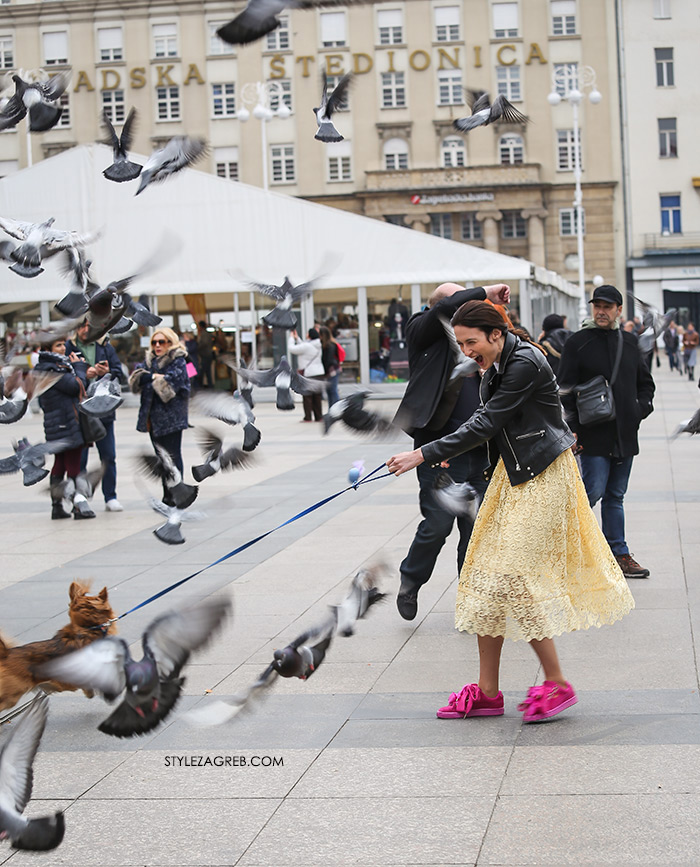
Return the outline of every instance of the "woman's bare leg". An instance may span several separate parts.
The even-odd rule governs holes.
[[[487,697],[492,698],[499,693],[499,673],[501,653],[504,637],[483,636],[477,635],[480,661],[479,687]]]
[[[567,681],[564,679],[553,639],[549,638],[538,640],[532,640],[530,644],[537,655],[544,671],[545,680],[555,682],[563,687],[567,685]]]

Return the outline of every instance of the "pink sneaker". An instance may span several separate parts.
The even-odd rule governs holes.
[[[504,702],[503,695],[500,690],[495,698],[488,698],[481,690],[476,683],[465,685],[459,694],[451,693],[448,705],[439,709],[435,715],[441,719],[454,719],[470,717],[504,715]]]
[[[567,683],[565,688],[554,682],[546,681],[541,686],[530,687],[525,701],[518,705],[518,710],[523,711],[523,722],[532,722],[542,720],[556,715],[565,709],[577,703],[577,696],[571,684]]]

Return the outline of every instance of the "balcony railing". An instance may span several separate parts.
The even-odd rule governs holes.
[[[681,250],[700,251],[700,232],[688,232],[684,233],[648,233],[644,234],[644,247],[645,253],[663,253],[668,251],[672,251],[676,252]]]
[[[400,171],[366,171],[366,190],[406,190],[431,188],[476,187],[490,188],[523,184],[540,184],[540,164],[522,164],[517,165],[459,167],[431,169],[412,169]]]

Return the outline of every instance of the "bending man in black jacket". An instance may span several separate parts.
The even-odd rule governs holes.
[[[653,412],[654,381],[639,349],[637,336],[619,329],[623,300],[619,291],[612,285],[604,285],[595,289],[592,297],[593,319],[585,322],[582,329],[571,336],[564,346],[559,366],[558,377],[562,390],[561,396],[569,425],[577,437],[577,448],[580,454],[582,476],[591,507],[601,500],[601,520],[603,532],[626,578],[647,578],[650,572],[634,560],[625,539],[624,499],[632,466],[633,456],[639,453],[638,431],[641,421]],[[594,425],[582,425],[578,418],[574,388],[598,375],[611,379],[620,333],[624,342],[619,370],[612,388],[616,411],[615,420]]]
[[[414,440],[415,449],[455,431],[468,419],[479,405],[479,376],[473,376],[448,383],[455,361],[441,320],[449,321],[460,306],[470,300],[488,300],[501,304],[509,303],[510,291],[506,283],[480,288],[466,289],[453,283],[447,283],[439,286],[431,296],[426,309],[412,316],[406,327],[409,367],[409,382],[396,417],[399,424]],[[455,516],[440,508],[433,499],[433,490],[437,477],[442,470],[425,462],[416,469],[420,488],[419,505],[423,517],[408,553],[400,567],[401,583],[396,606],[404,619],[413,620],[417,613],[417,596],[420,589],[431,577],[438,555],[453,527]],[[450,476],[458,483],[469,481],[482,497],[486,487],[487,452],[485,444],[450,460]],[[460,536],[457,552],[458,574],[461,569],[473,525],[469,517],[457,518]]]

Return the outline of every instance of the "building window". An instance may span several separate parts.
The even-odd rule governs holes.
[[[565,208],[559,210],[559,232],[560,236],[573,236],[577,235],[577,208]],[[585,211],[582,211],[582,233],[585,234]]]
[[[321,42],[324,47],[338,47],[345,46],[346,42],[346,17],[345,12],[321,12],[320,18]]]
[[[55,65],[66,65],[68,62],[68,31],[46,32],[43,37],[44,65],[48,66]]]
[[[6,69],[10,69],[14,67],[13,36],[0,36],[0,68]]]
[[[378,37],[378,41],[380,45],[402,44],[403,40],[403,12],[398,8],[397,10],[379,10],[377,13]]]
[[[335,143],[329,143],[326,145],[328,176],[328,181],[333,182],[352,181],[351,144],[348,140]]]
[[[452,213],[443,213],[441,214],[430,214],[430,233],[433,235],[448,239],[452,239]]]
[[[234,117],[236,113],[235,90],[235,82],[212,84],[212,114],[214,118]]]
[[[442,166],[445,168],[462,167],[466,167],[466,149],[464,141],[460,137],[455,136],[446,138],[442,142],[441,148]]]
[[[576,0],[552,0],[551,5],[552,34],[556,36],[576,34]]]
[[[217,30],[227,22],[223,21],[216,21],[214,22],[208,22],[209,38],[208,52],[210,56],[229,55],[234,53],[234,46],[227,43],[217,35]]]
[[[571,128],[564,130],[557,130],[557,168],[561,171],[572,171],[575,167],[574,132]],[[582,166],[580,142],[581,142],[581,131],[579,127],[578,146],[579,165]]]
[[[97,35],[99,58],[99,62],[120,61],[124,59],[123,44],[123,33],[121,27],[112,27],[108,28],[98,28]]]
[[[152,25],[153,42],[153,56],[156,58],[166,58],[178,56],[177,37],[177,26],[174,22],[169,24],[156,24]]]
[[[674,86],[673,48],[655,48],[656,79],[658,87],[670,87]]]
[[[327,75],[327,92],[329,97],[332,94],[340,81],[343,75]],[[335,110],[338,111],[349,111],[349,95],[350,89],[347,88],[340,102]]]
[[[527,238],[527,224],[519,211],[503,211],[503,217],[501,223],[501,237],[504,239]]]
[[[435,40],[439,42],[456,41],[460,40],[460,19],[458,6],[442,6],[435,8]]]
[[[290,144],[288,145],[275,145],[271,146],[270,151],[272,170],[272,183],[295,183],[295,167],[294,146]]]
[[[499,138],[499,161],[501,165],[511,165],[522,164],[524,161],[524,147],[523,138],[517,134],[505,134]]]
[[[216,173],[218,177],[234,181],[239,181],[238,152],[238,147],[214,148],[214,160]]]
[[[677,157],[677,141],[676,118],[658,118],[659,147],[659,156],[663,158],[668,158]]]
[[[680,195],[660,195],[661,227],[662,234],[681,234],[681,220]]]
[[[115,90],[106,90],[102,91],[102,106],[112,124],[119,124],[124,122],[125,116],[125,92],[120,88]]]
[[[476,218],[476,214],[472,212],[466,212],[461,214],[461,237],[463,241],[477,240],[481,240],[482,234],[481,222]]]
[[[404,170],[408,170],[408,145],[405,140],[398,138],[393,138],[386,141],[383,147],[384,163],[385,170],[391,171]]]
[[[518,6],[517,2],[499,2],[492,5],[494,38],[507,38],[518,37],[519,33],[518,28]]]
[[[653,0],[653,17],[656,19],[660,19],[671,18],[671,0]]]
[[[504,95],[510,102],[522,100],[521,90],[520,69],[520,65],[511,65],[509,66],[496,66],[497,80],[497,90],[498,94]]]
[[[460,105],[464,103],[464,92],[462,84],[462,74],[461,70],[438,71],[438,105]]]
[[[398,226],[405,228],[406,227],[405,216],[403,213],[398,215],[384,215],[383,217],[386,222],[393,225]],[[0,172],[2,164],[0,161]]]
[[[279,87],[279,91],[274,91],[270,93],[270,110],[277,111],[280,106],[280,101],[287,106],[287,108],[292,112],[292,100],[291,79],[274,79],[274,83]]]
[[[575,61],[571,63],[560,63],[554,64],[555,90],[562,98],[567,97],[570,91],[578,88],[578,65]]]
[[[69,95],[65,91],[55,103],[60,107],[64,109],[55,127],[56,128],[69,128],[71,124]]]
[[[405,75],[404,72],[383,72],[381,75],[382,97],[382,108],[387,108],[406,107]]]
[[[289,16],[285,15],[279,17],[280,22],[280,26],[266,35],[266,49],[270,51],[276,51],[285,50],[290,48]]]
[[[156,87],[157,105],[157,120],[163,121],[180,120],[180,111],[179,86]]]

